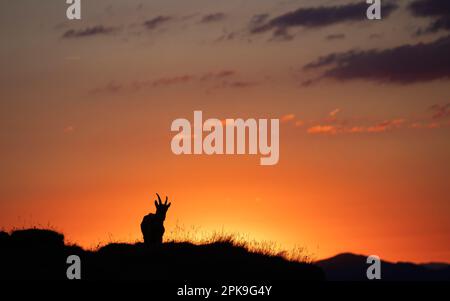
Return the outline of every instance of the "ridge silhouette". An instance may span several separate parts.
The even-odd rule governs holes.
[[[25,279],[66,279],[66,260],[69,255],[77,255],[81,258],[82,272],[82,279],[91,280],[204,280],[294,280],[368,281],[365,274],[367,267],[366,256],[347,253],[311,263],[288,260],[276,254],[269,254],[250,251],[231,238],[221,237],[210,242],[198,245],[188,242],[165,242],[157,248],[147,248],[144,243],[127,244],[123,243],[112,243],[95,250],[86,250],[78,246],[64,243],[64,235],[51,230],[39,229],[14,230],[10,233],[0,231],[0,280]],[[402,262],[394,263],[382,262],[382,281],[450,281],[450,264],[441,264],[437,267],[430,264],[418,264]]]
[[[76,255],[80,257],[81,263],[81,280],[169,280],[173,281],[200,280],[324,280],[325,276],[321,268],[311,263],[288,260],[280,255],[252,251],[230,237],[219,237],[207,243],[196,245],[190,242],[165,242],[154,248],[148,248],[146,244],[140,242],[132,244],[124,243],[111,243],[96,250],[87,250],[75,245],[65,244],[63,235],[52,230],[37,229],[15,230],[10,233],[0,232],[0,280],[25,279],[67,279],[66,271],[69,266],[66,262],[68,255]]]

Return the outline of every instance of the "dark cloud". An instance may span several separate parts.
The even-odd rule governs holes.
[[[434,33],[443,30],[450,30],[450,1],[442,0],[416,0],[411,2],[408,7],[414,16],[419,17],[429,17],[434,19],[426,28],[422,28],[417,31],[417,35],[418,34]]]
[[[217,12],[219,13],[206,14],[208,15],[203,16],[200,22],[201,23],[209,23],[221,21],[225,19],[226,17],[227,16],[223,13]]]
[[[442,17],[432,22],[429,26],[424,29],[419,29],[417,33],[418,34],[431,33],[435,33],[442,30],[450,30],[450,16],[444,16],[446,17]]]
[[[394,48],[381,50],[375,49],[362,51],[356,50],[340,53],[333,53],[329,55],[321,57],[317,60],[302,67],[306,70],[328,68],[316,79],[307,81],[302,84],[308,85],[321,79],[326,78],[330,78],[340,80],[346,80],[359,79],[386,83],[409,84],[417,82],[422,82],[440,79],[450,79],[450,36],[448,36],[429,43],[421,43],[413,45],[405,45]]]
[[[78,38],[94,36],[99,35],[108,35],[114,33],[117,29],[113,27],[106,27],[101,25],[97,25],[99,26],[90,27],[83,29],[77,30],[71,29],[66,31],[62,36],[64,38]]]
[[[144,22],[143,25],[149,30],[153,30],[160,26],[161,25],[171,20],[172,18],[168,16],[158,16]]]
[[[334,40],[343,39],[347,36],[344,34],[331,34],[325,37],[327,38],[325,39],[330,40]]]
[[[300,8],[294,11],[291,11],[271,19],[266,22],[262,22],[257,26],[251,22],[250,27],[251,33],[259,33],[274,30],[286,29],[299,26],[312,28],[332,25],[345,22],[366,21],[366,13],[368,6],[364,1],[359,1],[361,2],[338,6],[324,6],[309,8]],[[397,7],[397,5],[390,3],[384,3],[382,9],[384,19],[389,16]]]
[[[412,2],[408,6],[414,15],[419,17],[438,16],[446,15],[450,14],[450,2],[445,0],[416,0]]]

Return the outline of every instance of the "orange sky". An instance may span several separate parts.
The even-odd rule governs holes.
[[[355,49],[387,49],[406,44],[430,43],[445,36],[445,31],[416,37],[414,28],[427,25],[424,19],[412,17],[404,6],[380,22],[362,21],[357,25],[339,22],[327,26],[290,28],[293,39],[275,40],[270,32],[253,35],[247,29],[249,21],[256,14],[269,13],[269,19],[298,8],[330,5],[329,1],[185,1],[102,1],[86,4],[81,21],[65,21],[65,1],[39,3],[32,1],[2,2],[0,11],[2,43],[0,47],[0,157],[0,227],[8,231],[15,227],[50,226],[65,233],[67,240],[89,248],[111,240],[132,241],[142,238],[138,227],[142,216],[153,210],[154,194],[168,195],[173,202],[166,219],[166,234],[170,235],[178,225],[187,229],[196,228],[206,232],[215,231],[237,232],[258,240],[274,241],[286,248],[304,245],[315,258],[331,256],[339,252],[374,254],[385,260],[450,261],[450,166],[449,73],[441,78],[403,83],[379,82],[364,78],[341,81],[328,77],[308,87],[300,83],[318,76],[318,71],[301,68],[323,56]],[[170,123],[177,118],[193,119],[193,110],[202,110],[205,118],[280,118],[280,162],[274,166],[260,166],[258,156],[175,156],[170,150]],[[168,20],[151,29],[142,24],[163,15]],[[102,27],[97,33],[83,35],[83,30]],[[72,39],[63,37],[70,30],[80,34]],[[219,17],[213,21],[201,21],[212,13]],[[345,33],[345,38],[326,38]]]

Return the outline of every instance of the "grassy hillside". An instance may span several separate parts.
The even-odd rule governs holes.
[[[219,237],[207,243],[198,245],[187,242],[169,242],[153,248],[148,248],[141,243],[131,244],[112,243],[96,250],[86,250],[74,245],[65,245],[63,235],[50,230],[30,229],[14,231],[10,233],[0,232],[0,279],[66,279],[66,260],[69,255],[78,255],[81,260],[82,279],[94,280],[99,279],[197,280],[324,280],[324,275],[322,269],[312,264],[295,260],[289,260],[280,255],[251,250],[244,244],[236,242],[230,237]]]

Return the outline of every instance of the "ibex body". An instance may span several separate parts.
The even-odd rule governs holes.
[[[156,213],[151,213],[145,216],[144,217],[141,223],[141,229],[143,236],[145,245],[150,245],[161,244],[162,242],[165,229],[163,224],[166,216],[167,211],[171,204],[172,203],[168,203],[168,199],[167,196],[163,204],[160,197],[157,193],[158,201],[155,200]]]

